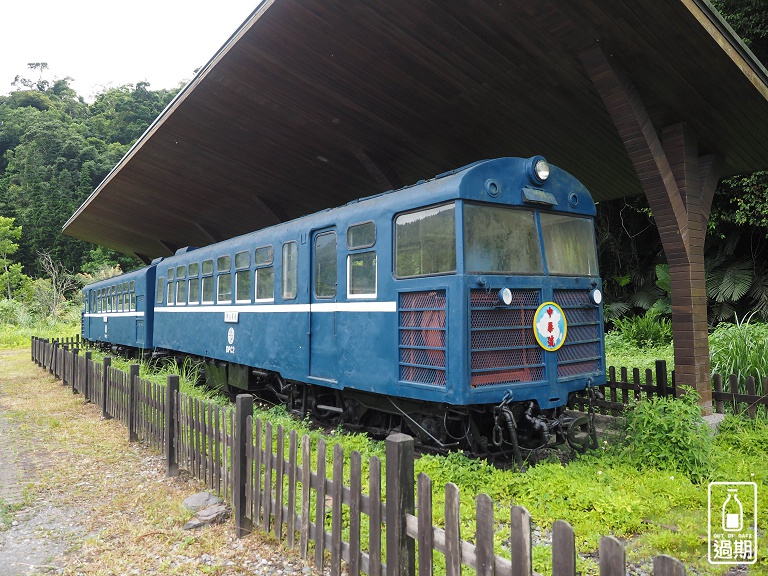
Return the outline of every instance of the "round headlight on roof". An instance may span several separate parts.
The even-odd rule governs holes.
[[[547,180],[550,174],[550,165],[543,156],[534,156],[528,160],[528,175],[531,182],[536,186],[540,186]]]

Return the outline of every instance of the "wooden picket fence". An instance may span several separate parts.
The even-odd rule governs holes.
[[[657,359],[654,371],[648,368],[643,372],[636,368],[632,369],[609,367],[606,384],[597,388],[601,397],[594,400],[595,411],[605,415],[618,416],[627,408],[643,398],[679,396],[681,392],[676,384],[673,370],[669,379],[666,361]],[[758,407],[762,405],[768,411],[768,376],[762,380],[764,394],[759,394],[754,377],[748,377],[740,384],[738,376],[732,375],[725,379],[720,375],[714,374],[712,383],[713,387],[712,395],[714,412],[722,414],[726,412],[726,407],[730,413],[743,413],[754,419],[758,413]],[[584,411],[588,409],[588,397],[586,391],[573,394],[568,408]]]
[[[386,441],[386,459],[369,458],[364,476],[362,457],[356,450],[346,456],[339,444],[332,448],[330,471],[327,467],[328,448],[322,438],[313,449],[309,435],[299,439],[295,431],[286,434],[281,426],[274,430],[271,422],[253,418],[253,397],[239,394],[234,409],[188,397],[179,392],[179,376],[169,376],[166,385],[160,386],[139,378],[137,365],[132,365],[128,373],[112,368],[110,358],[94,363],[89,350],[80,356],[81,343],[76,339],[58,342],[32,338],[32,359],[90,401],[101,406],[104,418],[117,418],[127,426],[130,441],[142,441],[165,451],[168,476],[176,476],[184,468],[232,504],[236,536],[243,537],[255,530],[271,533],[289,548],[295,548],[319,570],[329,569],[331,576],[367,574],[374,576],[432,576],[435,554],[443,554],[446,576],[459,576],[464,566],[483,576],[532,576],[532,521],[526,508],[515,506],[501,523],[509,526],[509,558],[494,554],[494,535],[498,528],[491,499],[482,493],[475,502],[476,532],[471,542],[460,538],[459,490],[452,482],[445,486],[445,525],[435,526],[432,520],[432,484],[425,473],[414,478],[414,441],[404,434],[392,434]],[[556,521],[552,531],[553,573],[558,576],[576,576],[575,534],[568,522]],[[600,576],[624,576],[627,571],[624,547],[615,537],[604,536],[599,543]],[[654,576],[683,576],[686,570],[680,561],[665,555],[654,558]],[[344,485],[345,467],[349,472],[349,485]]]

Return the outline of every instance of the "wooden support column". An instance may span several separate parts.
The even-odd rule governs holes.
[[[704,243],[712,199],[719,175],[719,164],[715,156],[699,156],[696,138],[689,128],[680,123],[662,128],[660,137],[633,84],[615,62],[608,58],[598,45],[580,54],[582,63],[604,103],[628,152],[654,215],[670,269],[673,331],[674,335],[676,384],[692,386],[701,396],[700,403],[704,414],[712,413],[712,397],[707,328],[706,283],[704,269]]]

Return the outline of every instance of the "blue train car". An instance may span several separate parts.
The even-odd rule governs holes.
[[[206,360],[206,376],[211,384],[232,389],[268,391],[297,411],[337,416],[347,423],[380,430],[407,429],[422,439],[443,446],[517,443],[515,427],[523,429],[525,444],[545,444],[551,435],[564,436],[563,408],[572,392],[605,382],[601,297],[594,233],[595,204],[587,190],[574,178],[538,157],[528,159],[506,158],[479,162],[398,191],[384,193],[200,249],[189,249],[158,263],[154,289],[154,348],[193,354]]]
[[[139,270],[90,284],[83,288],[84,311],[82,317],[82,335],[85,340],[101,345],[109,344],[118,348],[125,348],[133,350],[151,350],[153,346],[153,309],[155,278],[155,266],[150,266]]]

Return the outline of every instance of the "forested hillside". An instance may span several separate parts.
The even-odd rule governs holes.
[[[151,91],[146,83],[113,88],[98,95],[93,103],[87,103],[71,89],[67,79],[48,81],[41,76],[37,81],[18,77],[16,84],[18,90],[0,97],[0,216],[15,218],[14,225],[22,228],[14,261],[21,263],[26,274],[36,276],[42,272],[37,262],[39,252],[48,252],[69,270],[80,271],[92,261],[101,262],[117,256],[101,250],[91,253],[95,246],[61,234],[62,226],[120,159],[136,139],[158,115],[176,93],[168,90]],[[30,64],[29,74],[44,73],[45,63]],[[120,258],[123,266],[135,265],[130,259]]]
[[[153,90],[145,83],[112,88],[101,93],[89,104],[69,86],[69,79],[46,79],[46,63],[32,63],[17,79],[14,91],[0,97],[0,300],[21,301],[31,299],[32,278],[51,278],[50,265],[59,266],[62,273],[95,273],[101,269],[126,271],[140,264],[135,260],[60,234],[62,226],[174,96],[175,91]],[[710,221],[707,263],[711,323],[754,312],[768,318],[768,172],[727,179],[719,184]],[[643,197],[600,203],[598,217],[601,268],[607,299],[607,318],[643,314],[664,316],[669,313],[668,272],[652,213]],[[768,4],[763,0],[711,0],[757,56],[768,63]]]

